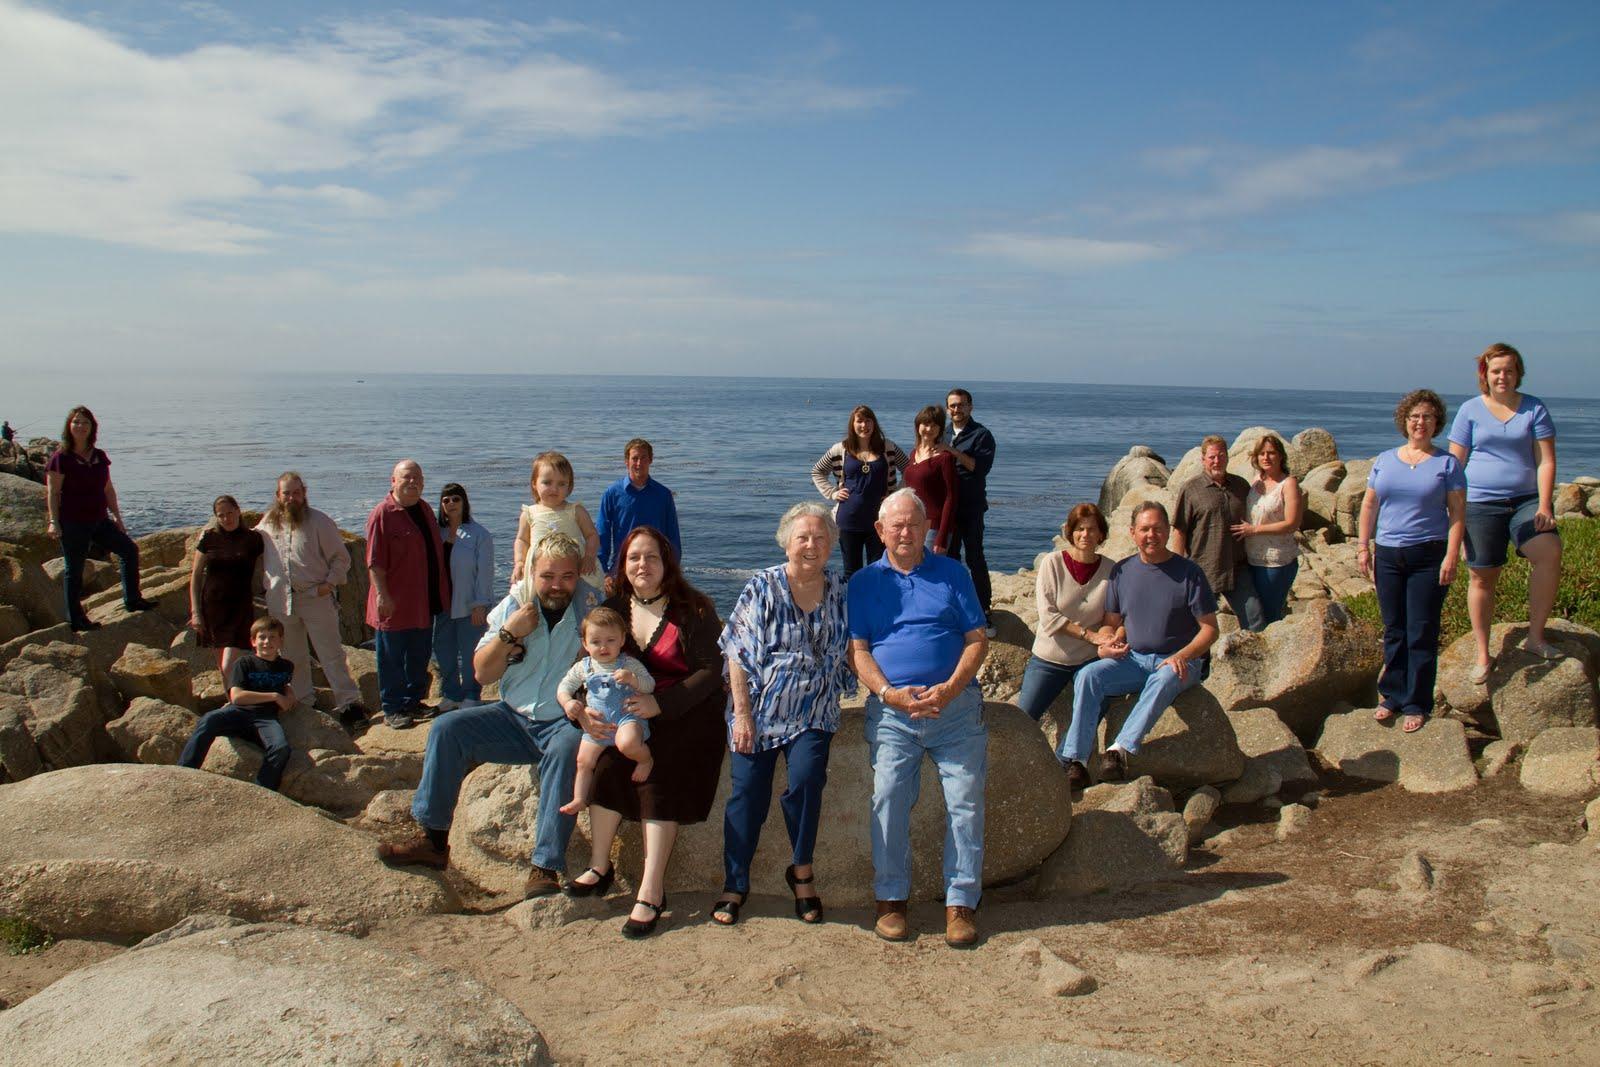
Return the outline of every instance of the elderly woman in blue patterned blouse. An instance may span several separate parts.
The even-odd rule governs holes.
[[[715,922],[733,926],[749,891],[750,867],[770,805],[774,774],[780,754],[786,761],[788,785],[780,800],[792,847],[792,863],[784,877],[795,894],[795,915],[809,924],[823,921],[822,901],[814,892],[813,856],[832,737],[840,725],[840,698],[856,684],[848,665],[844,579],[826,566],[838,533],[827,506],[807,501],[790,508],[779,523],[776,538],[788,562],[757,572],[745,586],[719,641],[726,658],[731,695],[728,708],[731,792],[725,809],[724,834],[725,885],[712,913]]]

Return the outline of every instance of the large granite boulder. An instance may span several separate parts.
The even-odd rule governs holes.
[[[1239,779],[1223,787],[1222,798],[1226,803],[1251,803],[1276,794],[1286,786],[1307,788],[1315,785],[1318,779],[1299,740],[1270,708],[1257,708],[1230,712],[1229,718],[1234,727],[1240,749],[1246,756],[1245,768]]]
[[[1600,721],[1600,694],[1596,687],[1597,669],[1600,665],[1600,634],[1565,620],[1551,619],[1547,627],[1547,639],[1566,654],[1561,660],[1547,661],[1525,650],[1526,623],[1497,623],[1491,628],[1489,646],[1495,664],[1486,685],[1473,685],[1470,675],[1476,664],[1476,649],[1471,633],[1458,637],[1440,656],[1437,689],[1439,696],[1455,711],[1505,740],[1525,742],[1556,726],[1591,726]]]
[[[22,780],[46,770],[28,724],[31,719],[31,709],[23,698],[0,691],[0,783]]]
[[[21,699],[10,704],[36,745],[40,764],[47,769],[59,769],[116,758],[117,752],[105,730],[105,723],[122,713],[122,705],[108,678],[94,667],[87,650],[62,643],[25,646],[0,676],[0,691]]]
[[[1339,456],[1336,442],[1332,434],[1320,427],[1310,427],[1293,436],[1289,443],[1300,466],[1291,465],[1291,472],[1298,478],[1304,479],[1308,473],[1319,467],[1338,462]]]
[[[187,662],[143,645],[129,644],[108,672],[124,700],[131,701],[140,697],[148,697],[192,710],[197,708],[192,686],[192,670]]]
[[[1103,784],[1085,790],[1074,812],[1073,824],[1065,842],[1044,863],[1035,887],[1040,896],[1063,895],[1074,896],[1175,877],[1186,863],[1189,832],[1182,815],[1175,812],[1170,793],[1156,786],[1150,778],[1142,777],[1122,785]]]
[[[1345,464],[1346,472],[1335,493],[1335,524],[1347,537],[1356,537],[1358,530],[1360,509],[1373,463],[1372,459],[1347,460]]]
[[[1525,789],[1545,795],[1567,797],[1590,797],[1600,790],[1600,728],[1590,727],[1553,727],[1542,732],[1530,743],[1521,763],[1520,780]]]
[[[1097,503],[1103,513],[1109,516],[1131,491],[1165,488],[1172,473],[1160,458],[1146,448],[1136,447],[1114,465],[1102,484]]]
[[[1213,652],[1211,674],[1203,686],[1230,712],[1253,707],[1270,707],[1303,740],[1315,737],[1331,707],[1340,700],[1360,701],[1369,697],[1381,663],[1381,633],[1352,617],[1342,603],[1316,600],[1260,633],[1237,631],[1220,638]]]
[[[106,729],[123,758],[131,762],[167,765],[175,765],[198,720],[196,714],[184,707],[164,702],[153,697],[144,696],[133,699],[124,714],[106,725]]]
[[[1398,715],[1386,725],[1373,720],[1374,707],[1328,716],[1315,749],[1324,760],[1348,776],[1382,782],[1397,782],[1410,792],[1438,793],[1473,787],[1479,781],[1467,744],[1464,727],[1458,721],[1435,717],[1411,735],[1403,733]]]
[[[0,1013],[0,1061],[16,1064],[261,1064],[270,1063],[543,1065],[550,1062],[541,1034],[511,1003],[478,981],[407,954],[383,950],[342,934],[272,923],[209,929],[139,947],[69,974],[19,1006]]]
[[[989,729],[984,880],[987,885],[1014,880],[1034,870],[1062,842],[1071,820],[1071,797],[1064,777],[1036,725],[1012,705],[985,703],[985,716]],[[484,766],[474,771],[465,782],[451,832],[451,862],[476,883],[495,891],[519,890],[527,872],[538,802],[537,783],[527,768]],[[846,710],[843,725],[832,745],[822,819],[817,846],[819,889],[830,903],[863,906],[873,901],[868,825],[873,778],[858,704]],[[667,875],[668,893],[715,891],[722,883],[722,813],[729,789],[726,761],[710,819],[682,827]],[[912,816],[913,894],[916,899],[942,899],[942,854],[946,817],[937,773],[930,760],[923,764],[921,794]],[[753,866],[753,892],[780,895],[790,893],[782,877],[791,850],[778,803],[774,800]],[[621,840],[620,873],[632,877],[641,869],[638,827],[626,823]],[[570,872],[588,866],[587,819],[582,817],[567,858]],[[781,762],[773,786],[775,799],[787,786]]]
[[[58,547],[46,534],[46,490],[43,484],[8,473],[0,473],[0,541],[20,546],[37,554],[40,560],[59,553]]]
[[[0,914],[21,915],[59,937],[123,937],[155,933],[198,911],[216,912],[252,921],[285,921],[358,931],[383,918],[457,910],[459,903],[450,887],[431,871],[389,869],[376,858],[372,838],[278,794],[205,772],[173,767],[103,764],[44,774],[0,787]]]
[[[1148,775],[1164,786],[1192,787],[1230,782],[1240,777],[1245,768],[1245,758],[1227,713],[1215,697],[1202,686],[1181,693],[1153,725],[1139,752],[1128,759],[1128,773],[1133,777]],[[1109,744],[1130,714],[1136,698],[1132,695],[1109,700],[1106,716],[1100,727],[1100,751]]]
[[[36,551],[6,543],[0,543],[0,601],[11,606],[27,620],[30,629],[41,629],[65,622],[65,608],[61,589],[49,576],[41,565]]]

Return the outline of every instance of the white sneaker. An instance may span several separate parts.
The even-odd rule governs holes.
[[[438,701],[435,706],[435,713],[441,714],[458,709],[462,705],[455,701],[445,698]]]

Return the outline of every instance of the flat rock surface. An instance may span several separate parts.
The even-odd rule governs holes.
[[[1374,708],[1366,708],[1328,717],[1316,747],[1322,758],[1349,776],[1384,782],[1398,781],[1407,790],[1420,793],[1446,792],[1475,786],[1478,780],[1461,722],[1432,716],[1423,728],[1409,735],[1402,732],[1400,715],[1385,724],[1374,721]]]
[[[60,936],[143,936],[163,929],[196,911],[216,912],[254,921],[280,920],[359,931],[382,917],[452,910],[459,906],[454,893],[434,874],[386,868],[375,856],[374,839],[275,793],[206,772],[173,767],[112,764],[91,766],[44,774],[0,788],[0,913],[23,916]]]
[[[28,1065],[85,1063],[172,1064],[351,1063],[534,1065],[550,1062],[540,1032],[515,1007],[477,981],[404,953],[376,948],[344,935],[276,924],[211,929],[128,952],[66,976],[20,1006],[0,1013],[0,1064]]]
[[[1532,740],[1522,760],[1520,779],[1525,788],[1548,795],[1581,798],[1592,797],[1600,788],[1600,729],[1593,727],[1555,727],[1545,730]]]

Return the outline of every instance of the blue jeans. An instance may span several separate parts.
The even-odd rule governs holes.
[[[874,695],[867,699],[865,735],[874,772],[870,842],[875,874],[874,889],[877,900],[908,900],[911,886],[910,814],[920,792],[920,773],[924,753],[932,757],[941,779],[947,814],[943,869],[947,905],[976,908],[981,898],[987,741],[980,690],[969,686],[936,718],[912,720],[903,712],[884,707]]]
[[[1242,564],[1233,571],[1233,589],[1221,594],[1235,613],[1241,629],[1259,631],[1264,628],[1262,603],[1255,585],[1253,572],[1248,565]]]
[[[1448,587],[1439,585],[1439,573],[1448,544],[1442,540],[1405,547],[1393,548],[1377,545],[1374,563],[1375,589],[1384,626],[1384,665],[1377,684],[1383,706],[1405,715],[1429,715],[1433,708],[1439,646],[1441,613]]]
[[[466,701],[477,702],[481,697],[482,687],[476,680],[473,665],[473,657],[479,640],[487,630],[486,626],[473,626],[471,615],[452,619],[446,612],[434,617],[432,638],[434,659],[440,673],[441,689],[445,698],[458,703]]]
[[[278,789],[291,755],[291,750],[275,704],[254,705],[247,707],[229,704],[203,715],[183,749],[178,762],[180,766],[198,769],[202,766],[214,740],[219,737],[231,737],[256,744],[265,751],[256,779],[257,784],[270,790]]]
[[[780,754],[786,761],[788,784],[779,801],[792,846],[792,863],[797,867],[812,863],[820,816],[829,755],[833,733],[808,729],[782,745],[752,754],[732,753],[730,763],[730,793],[724,813],[724,890],[747,894],[750,884],[750,868],[770,806],[774,774]]]
[[[1255,594],[1252,600],[1252,618],[1248,621],[1259,625],[1248,625],[1243,628],[1258,632],[1272,623],[1284,618],[1287,601],[1299,568],[1299,561],[1296,559],[1289,564],[1278,567],[1248,565],[1247,569],[1252,578]]]
[[[421,703],[428,690],[428,665],[432,643],[430,630],[426,628],[400,630],[378,630],[374,636],[381,705],[385,714],[397,713],[408,707]]]
[[[427,740],[423,771],[412,806],[413,818],[424,828],[443,830],[450,828],[462,781],[480,763],[531,765],[538,768],[539,794],[532,864],[549,870],[564,871],[566,850],[577,819],[557,810],[572,799],[577,751],[583,732],[565,717],[539,722],[526,717],[502,701],[449,712],[435,720]]]
[[[1030,718],[1038,722],[1064,689],[1071,685],[1083,664],[1067,666],[1048,661],[1033,654],[1026,665],[1017,704]]]
[[[92,545],[96,543],[119,557],[124,604],[130,606],[141,600],[139,580],[139,549],[135,542],[109,518],[92,523],[60,522],[60,540],[64,564],[64,596],[67,621],[81,623],[88,620],[81,603],[84,567]]]
[[[1058,760],[1084,763],[1094,750],[1097,728],[1105,713],[1106,699],[1135,692],[1140,694],[1127,720],[1112,744],[1131,755],[1139,751],[1143,738],[1180,693],[1199,684],[1208,672],[1208,661],[1190,661],[1187,680],[1181,680],[1170,667],[1161,665],[1166,655],[1131,651],[1122,659],[1098,659],[1086,665],[1078,673],[1074,685],[1074,712],[1070,727],[1063,733],[1058,749]]]

